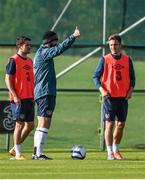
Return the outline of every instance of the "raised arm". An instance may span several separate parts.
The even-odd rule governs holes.
[[[61,54],[68,49],[69,49],[74,42],[76,38],[78,38],[80,36],[80,32],[78,28],[79,27],[76,27],[73,34],[71,35],[67,38],[61,43],[60,43],[57,45],[53,47],[49,48],[47,48],[47,47],[43,49],[42,54],[43,59],[47,59],[45,60],[53,58]]]

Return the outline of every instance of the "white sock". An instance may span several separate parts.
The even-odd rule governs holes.
[[[48,129],[46,128],[40,128],[36,131],[38,131],[37,134],[37,146],[36,155],[39,157],[42,153],[43,155],[43,148],[46,138],[48,134]]]
[[[39,127],[37,127],[35,131],[34,138],[34,147],[38,146],[37,145],[38,136],[39,132]]]
[[[119,144],[114,144],[113,142],[113,152],[118,152],[119,150]]]
[[[39,130],[39,127],[37,127],[35,131],[34,138],[34,151],[33,153],[35,156],[37,147],[38,136],[39,132],[38,134]]]
[[[19,144],[15,144],[14,147],[16,154],[16,156],[21,154],[21,145]]]
[[[107,146],[107,151],[109,156],[112,152],[112,146]]]

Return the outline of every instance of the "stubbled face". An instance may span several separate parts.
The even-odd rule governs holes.
[[[50,47],[53,47],[57,45],[58,41],[59,40],[53,40],[52,42],[51,40]]]
[[[112,55],[113,54],[120,54],[121,48],[121,44],[116,40],[110,40],[109,43],[109,47]]]
[[[26,54],[30,53],[31,47],[31,41],[25,41],[25,43],[20,46],[21,52],[25,54]]]

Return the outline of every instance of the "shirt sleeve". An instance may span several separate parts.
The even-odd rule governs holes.
[[[135,77],[135,73],[133,64],[131,59],[129,56],[129,67],[130,81],[130,87],[134,87],[133,88],[135,87],[135,81],[136,81]]]
[[[52,59],[54,57],[55,57],[61,54],[66,50],[72,45],[76,38],[72,35],[69,36],[69,37],[65,39],[62,43],[60,43],[57,45],[53,47],[49,48],[47,48],[43,49],[42,54],[42,56],[44,60],[47,59],[45,60]]]
[[[16,64],[14,60],[15,59],[10,58],[7,65],[6,66],[6,74],[13,75],[16,73]]]
[[[93,76],[93,80],[97,89],[99,89],[99,88],[101,85],[101,77],[103,73],[104,69],[104,58],[103,57],[101,58],[100,59],[96,68],[96,70]]]

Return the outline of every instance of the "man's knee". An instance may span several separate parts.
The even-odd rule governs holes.
[[[32,121],[31,123],[27,123],[26,126],[27,130],[32,131],[34,128],[34,123]]]
[[[18,121],[17,123],[16,121],[15,129],[18,130],[22,130],[24,126],[24,122],[22,122]]]
[[[123,129],[125,125],[125,122],[118,122],[117,121],[116,126],[118,129]]]
[[[49,117],[42,117],[38,116],[38,123],[39,127],[45,128],[49,129],[51,124],[51,118]]]

